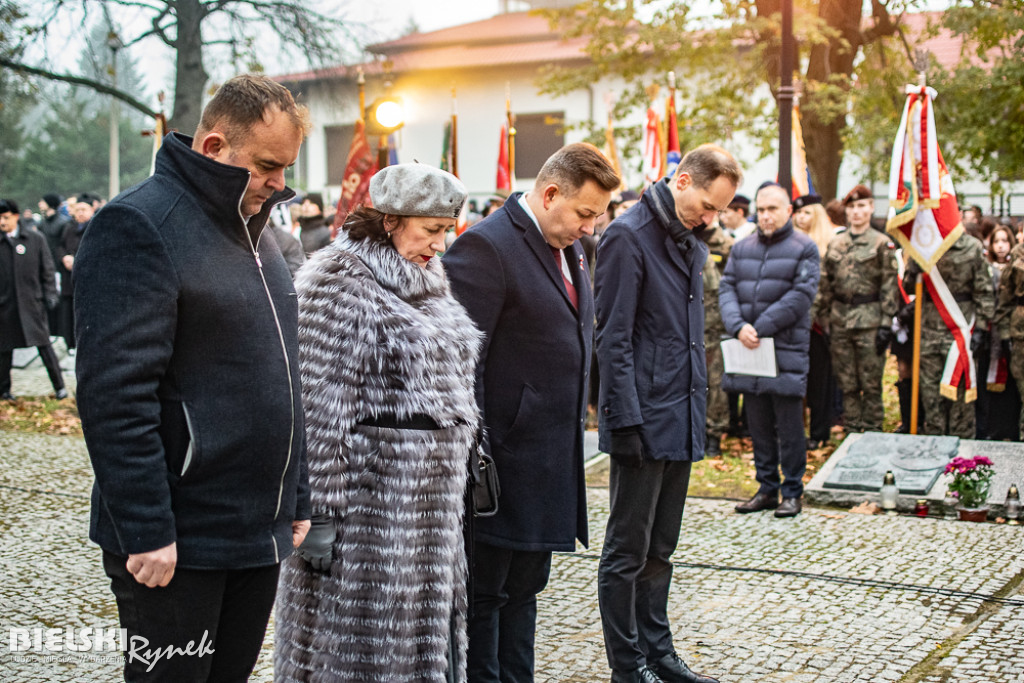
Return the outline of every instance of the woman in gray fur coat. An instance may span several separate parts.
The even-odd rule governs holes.
[[[283,564],[276,603],[275,681],[465,681],[466,562],[462,530],[469,459],[479,422],[473,387],[480,335],[463,309],[452,297],[437,253],[466,198],[466,189],[454,176],[418,163],[385,167],[372,178],[369,193],[376,209],[360,208],[346,220],[343,234],[331,245],[317,252],[298,273],[300,355],[314,529],[296,554]]]

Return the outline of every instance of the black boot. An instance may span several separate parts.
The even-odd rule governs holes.
[[[901,417],[901,423],[896,432],[906,434],[910,432],[912,396],[912,379],[899,379],[895,384],[898,394],[898,399]]]

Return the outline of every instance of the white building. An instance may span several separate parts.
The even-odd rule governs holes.
[[[474,197],[481,198],[494,194],[500,131],[506,115],[506,95],[516,116],[516,173],[518,189],[528,188],[544,160],[562,145],[583,139],[583,132],[565,128],[583,121],[606,121],[605,95],[623,90],[623,83],[612,79],[561,97],[539,95],[538,82],[543,66],[555,63],[565,67],[585,63],[584,40],[564,41],[543,18],[513,8],[569,5],[568,0],[505,1],[502,12],[492,18],[425,33],[414,34],[367,48],[380,59],[363,65],[367,104],[389,91],[404,100],[406,124],[395,136],[399,162],[417,161],[440,165],[444,126],[453,112],[452,89],[456,92],[458,120],[458,173]],[[337,67],[276,77],[309,106],[315,127],[302,149],[295,171],[294,184],[311,191],[323,190],[326,200],[336,202],[358,110],[357,67]],[[716,141],[737,155],[746,173],[740,192],[751,197],[761,181],[776,177],[777,157],[773,155],[758,161],[756,147],[737,136],[731,141]],[[990,202],[987,184],[954,177],[959,192],[988,211],[999,213],[998,199]],[[862,180],[856,160],[847,155],[840,173],[839,195]],[[940,38],[924,44],[941,60],[955,60],[960,47]],[[1015,214],[1024,213],[1024,186],[1017,185],[1012,209]],[[639,170],[625,168],[623,172],[630,187],[641,185]],[[875,193],[884,196],[887,178],[873,181]],[[642,126],[642,112],[636,112],[636,126]],[[877,212],[885,212],[885,203],[877,201]]]

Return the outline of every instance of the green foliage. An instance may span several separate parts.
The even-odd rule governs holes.
[[[934,64],[929,73],[929,83],[937,89],[941,97],[936,106],[936,123],[943,141],[945,158],[955,170],[977,172],[992,184],[994,192],[1001,190],[1002,182],[1024,180],[1024,0],[1015,0],[966,2],[962,0],[943,16],[943,26],[970,41],[958,67],[950,71]]]
[[[894,38],[889,38],[864,47],[864,58],[857,68],[856,77],[857,87],[852,88],[850,100],[851,118],[856,124],[845,131],[843,139],[846,150],[857,157],[864,166],[864,176],[873,179],[887,179],[896,130],[906,98],[904,88],[906,84],[915,80],[915,72],[900,42]]]
[[[94,115],[82,114],[87,108],[83,99],[69,96],[57,100],[49,111],[31,125],[23,128],[23,143],[17,147],[17,155],[3,177],[3,195],[17,200],[24,207],[34,207],[44,193],[55,192],[65,195],[86,191],[106,196],[108,189],[109,110],[101,109]],[[142,137],[140,127],[130,117],[121,115],[120,154],[121,187],[126,188],[143,180],[149,173],[152,145],[151,139]]]
[[[611,113],[614,121],[640,121],[650,99],[646,89],[652,83],[662,87],[656,104],[661,115],[669,70],[675,72],[679,98],[678,119],[681,150],[712,140],[727,144],[737,132],[755,133],[756,140],[769,143],[773,133],[768,125],[776,114],[772,100],[752,94],[765,80],[764,45],[750,39],[751,29],[767,23],[752,16],[744,2],[724,2],[721,16],[696,15],[688,4],[641,1],[589,0],[570,10],[551,10],[544,12],[553,26],[568,39],[586,38],[587,65],[551,66],[543,70],[538,84],[542,93],[559,96],[588,86],[610,76],[624,80]],[[618,148],[626,164],[640,162],[640,128],[635,125],[615,129]],[[749,19],[744,25],[724,26],[715,31],[702,31],[709,23],[720,23],[725,15]],[[603,141],[604,124],[588,122],[584,124],[596,145]]]

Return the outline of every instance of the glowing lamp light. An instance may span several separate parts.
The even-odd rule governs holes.
[[[381,126],[387,128],[396,128],[404,122],[404,114],[401,104],[393,100],[385,100],[379,104],[375,112],[376,119]]]

